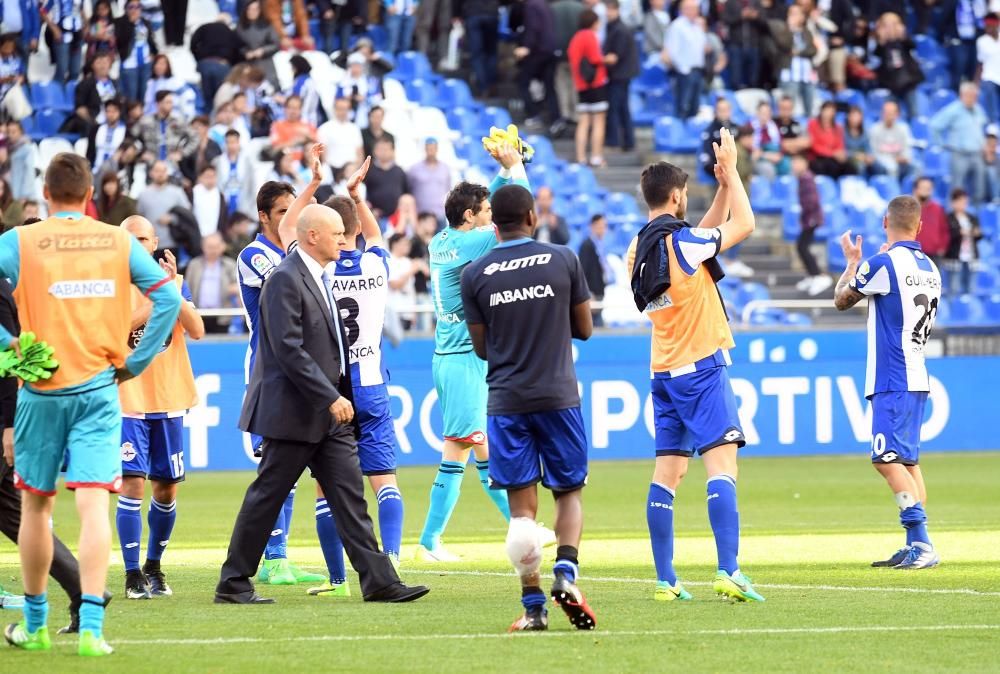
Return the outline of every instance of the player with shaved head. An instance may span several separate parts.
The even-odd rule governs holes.
[[[184,300],[177,321],[148,369],[139,376],[121,385],[119,391],[122,413],[121,456],[123,481],[118,500],[116,522],[125,570],[126,599],[150,599],[155,596],[171,596],[172,592],[161,569],[160,560],[168,544],[176,519],[176,497],[178,484],[184,480],[183,419],[187,411],[198,403],[194,377],[186,345],[185,334],[196,340],[205,334],[204,322],[196,310],[187,284],[177,272],[176,260],[169,249],[159,264],[179,290]],[[131,302],[132,310],[128,348],[133,350],[143,337],[153,304],[133,286]],[[120,224],[151,255],[160,247],[154,226],[143,216],[131,216]],[[141,509],[147,480],[152,481],[152,497],[147,516],[149,535],[144,566],[139,565],[142,530]]]

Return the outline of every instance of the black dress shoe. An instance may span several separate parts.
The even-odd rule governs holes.
[[[430,589],[424,586],[407,586],[402,583],[395,583],[374,593],[364,597],[364,601],[369,602],[396,603],[402,603],[414,601],[424,596],[429,593]]]
[[[216,592],[214,600],[215,604],[275,604],[275,599],[262,597],[254,591],[230,594]]]

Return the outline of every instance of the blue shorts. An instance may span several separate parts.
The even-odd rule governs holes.
[[[905,465],[918,465],[920,436],[928,396],[928,392],[886,392],[874,394],[871,399],[872,413],[872,440],[871,459],[873,463],[899,463]]]
[[[472,351],[467,353],[443,355],[435,354],[432,361],[432,373],[443,419],[443,439],[468,444],[483,444],[486,440],[486,410],[488,391],[486,382],[487,364]]]
[[[354,387],[354,405],[360,430],[358,445],[358,453],[362,472],[364,476],[395,474],[397,465],[395,449],[396,439],[388,392],[385,383],[371,386]]]
[[[588,447],[582,415],[579,407],[560,410],[512,415],[489,415],[488,420],[490,443],[489,476],[491,489],[520,489],[541,482],[547,488],[556,492],[568,492],[582,488],[586,483],[588,472]]]
[[[56,484],[60,471],[66,469],[66,488],[101,488],[117,493],[121,486],[121,466],[119,450],[121,431],[121,413],[117,385],[110,384],[76,393],[39,393],[26,386],[20,388],[14,425],[15,447],[15,487],[39,494],[50,496],[56,494]]]
[[[700,455],[717,446],[734,443],[739,447],[746,445],[738,415],[738,407],[725,367],[720,366],[672,378],[653,377],[651,384],[655,423],[655,447],[657,456],[677,455],[690,457],[696,452]]]
[[[122,476],[136,476],[167,483],[177,483],[185,480],[183,433],[183,416],[173,418],[151,419],[123,418],[122,423],[121,447]]]

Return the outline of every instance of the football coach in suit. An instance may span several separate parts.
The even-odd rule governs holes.
[[[390,559],[379,550],[364,498],[364,487],[357,452],[346,337],[324,268],[338,258],[345,240],[343,222],[335,210],[316,204],[304,208],[297,222],[298,243],[268,279],[262,292],[258,354],[240,418],[240,428],[265,438],[257,477],[249,486],[236,521],[215,597],[215,603],[257,604],[274,602],[257,595],[250,580],[264,551],[271,528],[288,493],[306,467],[310,468],[335,512],[337,525],[350,561],[358,572],[365,601],[399,602],[415,600],[428,592],[427,587],[402,585]]]

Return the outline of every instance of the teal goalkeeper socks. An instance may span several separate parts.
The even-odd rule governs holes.
[[[34,633],[41,627],[46,626],[49,607],[47,600],[47,593],[43,593],[36,595],[25,594],[23,612],[27,629],[30,633]]]
[[[436,548],[458,500],[465,468],[462,463],[447,461],[442,461],[431,489],[430,498],[430,504],[420,540],[420,544],[428,549]]]
[[[476,465],[482,487],[507,521],[511,519],[508,495],[506,490],[495,490],[490,488],[489,483],[489,465],[488,461],[480,461],[476,460]]]
[[[105,602],[103,598],[87,594],[83,594],[80,610],[80,631],[88,630],[97,635],[103,634],[103,626],[105,611]]]

